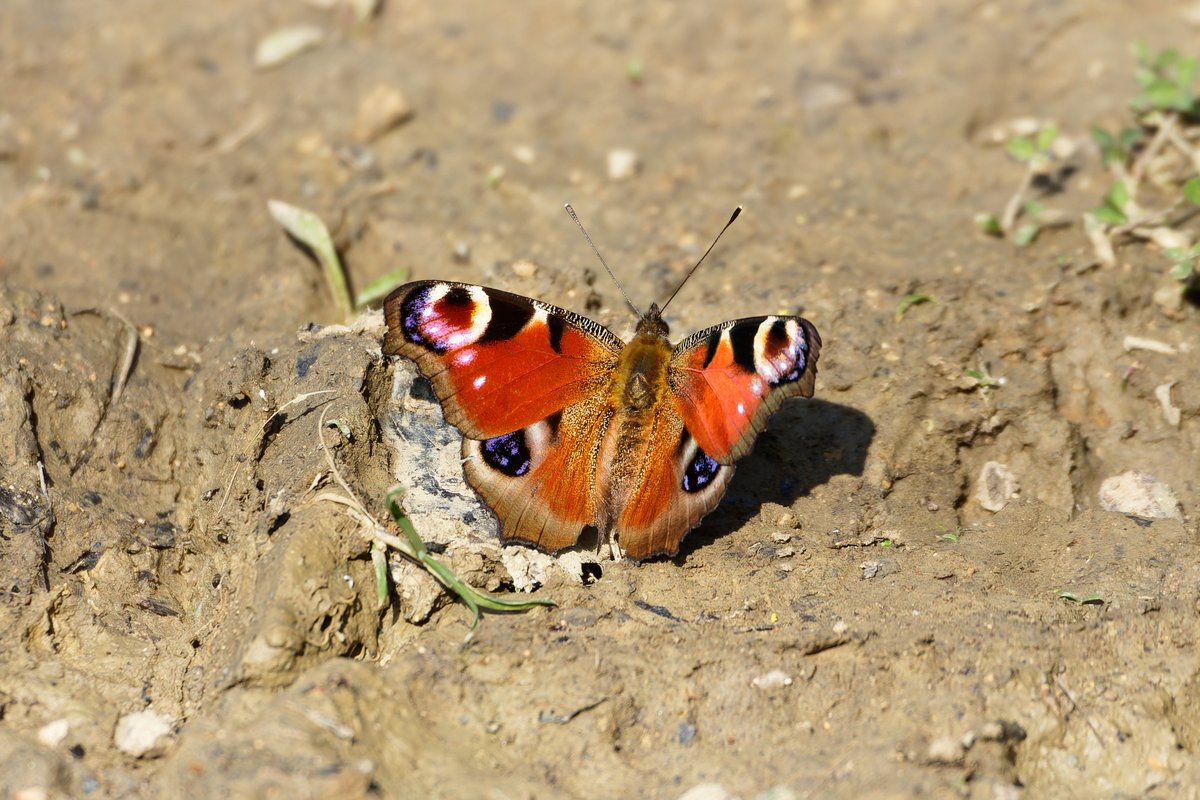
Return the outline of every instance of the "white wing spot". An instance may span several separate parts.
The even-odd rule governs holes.
[[[737,413],[740,415],[745,415],[745,408],[743,403],[739,402],[736,407]]]
[[[487,375],[480,375],[474,379],[473,384],[474,388],[478,390],[483,387],[487,379]]]

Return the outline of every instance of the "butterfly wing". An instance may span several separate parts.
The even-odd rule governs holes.
[[[388,328],[383,347],[385,354],[403,356],[416,362],[422,373],[431,381],[448,420],[469,438],[483,440],[517,431],[542,420],[604,387],[616,363],[623,342],[601,325],[569,311],[522,296],[479,286],[437,281],[421,281],[397,288],[384,303]]]
[[[733,320],[691,335],[673,350],[669,379],[683,423],[703,452],[722,466],[731,464],[748,452],[771,415],[789,396],[812,397],[822,339],[810,321],[797,316],[767,316]]]
[[[640,436],[627,443],[623,463],[629,465],[626,481],[613,475],[607,483],[613,487],[613,506],[621,509],[613,524],[617,540],[627,556],[636,560],[655,555],[676,553],[683,537],[719,502],[734,471],[734,466],[719,464],[703,452],[686,428],[675,403],[669,399],[656,406],[652,421]]]
[[[621,509],[614,525],[620,544],[630,558],[639,559],[658,554],[675,554],[683,537],[720,501],[734,472],[734,462],[752,447],[755,437],[784,399],[793,396],[812,396],[821,341],[813,325],[800,317],[766,316],[732,321],[694,334],[673,349],[668,375],[668,396],[656,408],[653,423],[636,439],[637,445],[625,444],[627,462],[637,465],[627,491],[618,490],[613,505]],[[621,487],[619,477],[612,485]]]
[[[448,421],[463,431],[464,475],[500,519],[503,538],[525,541],[549,551],[573,545],[583,527],[595,521],[594,479],[599,450],[608,426],[606,391],[623,343],[604,327],[569,311],[514,294],[474,285],[425,280],[400,287],[385,301],[387,332],[383,352],[412,359],[432,384]]]

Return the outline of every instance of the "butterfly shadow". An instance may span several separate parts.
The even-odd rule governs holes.
[[[813,487],[821,485],[838,475],[862,475],[868,450],[876,432],[875,424],[866,414],[849,406],[814,399],[788,402],[772,417],[768,426],[759,436],[752,452],[740,461],[724,500],[682,543],[676,561],[681,564],[697,549],[710,545],[717,539],[741,528],[758,515],[764,503],[772,502],[789,508],[797,498],[808,495]]]

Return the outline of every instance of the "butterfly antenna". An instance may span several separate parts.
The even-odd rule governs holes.
[[[688,281],[715,246],[723,234],[738,217],[742,211],[742,207],[738,205],[733,212],[730,218],[701,257],[680,282],[660,309],[660,313],[664,311],[669,304]]]
[[[593,251],[617,286],[625,301],[635,314],[640,318],[644,316],[632,302],[617,279],[615,275],[601,254],[577,216],[571,205],[567,202],[565,209],[571,218],[579,228],[588,243]]]

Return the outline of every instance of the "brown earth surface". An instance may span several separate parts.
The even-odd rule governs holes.
[[[1195,49],[1200,16],[1194,4],[1051,2],[528,3],[386,4],[364,24],[341,2],[6,0],[0,29],[0,797],[665,797],[962,796],[966,797],[1200,797],[1200,538],[1200,368],[1197,308],[1162,300],[1173,285],[1154,246],[1125,245],[1114,266],[1095,267],[1078,219],[1109,186],[1088,127],[1119,128],[1135,90],[1130,42]],[[413,519],[462,576],[485,589],[511,594],[525,550],[503,550],[454,469],[454,431],[418,421],[434,407],[409,366],[382,357],[377,311],[345,328],[318,269],[268,216],[270,197],[313,209],[329,223],[357,288],[392,270],[495,285],[577,310],[627,334],[634,321],[561,208],[571,200],[636,303],[663,298],[737,203],[747,210],[669,311],[676,336],[743,314],[804,313],[825,338],[815,400],[788,402],[741,465],[725,500],[671,559],[591,565],[584,585],[547,560],[530,569],[557,608],[487,615],[471,637],[469,612],[414,568],[394,561],[395,593],[378,609],[368,540],[337,503],[317,431],[322,412],[343,422],[323,435],[346,482],[379,520],[392,483],[414,486]],[[971,216],[1002,208],[1022,174],[991,133],[1015,118],[1051,119],[1079,148],[1041,196],[1073,220],[1022,249],[978,233]],[[1175,491],[1183,516],[1146,521],[1103,509],[1100,482],[1130,469],[1149,474]],[[254,68],[256,42],[291,25],[315,26],[323,40],[275,69]],[[976,485],[986,462],[1006,464],[1018,491],[995,513],[980,507]],[[405,95],[413,116],[385,131],[368,118],[389,90]],[[608,175],[607,154],[625,147],[639,167],[623,180]],[[1166,421],[1154,389],[1169,382],[1181,424]],[[1124,349],[1130,334],[1169,344],[1174,353]],[[963,372],[983,366],[1003,384],[985,389]],[[936,299],[895,313],[911,291]]]

